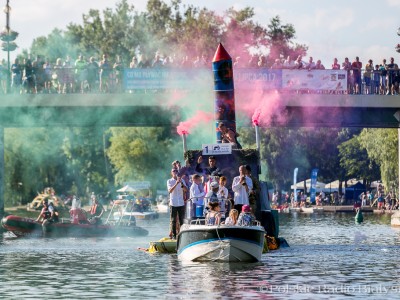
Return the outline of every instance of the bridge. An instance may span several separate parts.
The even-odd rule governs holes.
[[[63,95],[43,94],[6,95],[0,97],[0,216],[4,214],[4,128],[13,127],[43,127],[66,126],[84,127],[107,126],[167,126],[176,127],[179,122],[186,119],[184,108],[192,103],[200,104],[201,109],[208,111],[214,111],[214,94],[211,89],[201,93],[185,91],[177,93],[161,91],[138,92],[121,94],[67,94]],[[285,94],[274,95],[273,103],[268,101],[260,102],[270,112],[268,120],[261,120],[261,126],[304,127],[342,127],[399,128],[399,122],[395,115],[399,116],[400,104],[400,98],[396,96],[371,95],[315,94]],[[249,92],[245,90],[236,90],[236,111],[248,111]],[[238,120],[238,126],[249,126],[251,118],[243,120]],[[268,99],[268,94],[263,94],[264,99]]]

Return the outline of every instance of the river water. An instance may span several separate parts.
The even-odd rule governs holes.
[[[280,214],[280,236],[285,237],[290,246],[263,255],[261,263],[246,264],[210,263],[182,263],[173,255],[153,255],[137,250],[137,247],[147,247],[150,240],[158,240],[168,232],[168,216],[162,215],[158,220],[139,224],[148,228],[150,236],[137,238],[39,239],[11,238],[6,232],[0,239],[0,298],[5,299],[226,299],[342,299],[347,296],[357,299],[400,299],[399,254],[400,232],[390,226],[390,215],[364,214],[364,221],[361,225],[354,222],[354,214],[348,213],[303,214],[302,213]]]

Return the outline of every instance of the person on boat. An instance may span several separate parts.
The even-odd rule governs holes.
[[[198,174],[194,174],[193,176],[192,174],[192,184],[190,188],[190,200],[191,198],[193,204],[198,205],[204,205],[204,199],[205,193],[203,187],[202,177]]]
[[[251,211],[251,209],[249,205],[243,205],[242,207],[242,211],[239,216],[238,218],[237,225],[240,226],[251,226],[254,224],[255,220],[255,218]]]
[[[229,226],[233,226],[237,224],[238,215],[238,211],[235,209],[231,209],[229,213],[229,215],[226,219],[224,223],[224,224]]]
[[[177,230],[177,218],[178,220],[179,228],[183,224],[185,212],[184,193],[188,192],[184,181],[178,175],[178,170],[174,168],[171,171],[171,178],[167,182],[167,188],[169,195],[170,217],[170,237],[175,239],[180,230]]]
[[[218,196],[219,186],[218,182],[212,182],[210,186],[210,191],[206,193],[205,200],[205,208],[204,215],[206,215],[209,210],[209,203],[213,201],[218,201],[219,203],[219,211],[221,215],[221,220],[225,220],[225,210],[226,212],[225,205],[225,199],[223,199]]]
[[[238,142],[237,137],[240,135],[231,128],[228,128],[223,122],[219,122],[218,127],[218,128],[221,133],[221,137],[222,143],[230,143],[232,144],[232,148],[237,149],[242,149],[242,147],[240,143]]]
[[[42,202],[43,207],[39,215],[36,220],[38,222],[42,221],[42,224],[45,225],[51,223],[60,221],[58,217],[60,215],[52,203],[48,203],[50,202],[46,196]]]
[[[257,177],[253,176],[252,173],[251,166],[249,165],[244,166],[246,167],[247,174],[246,175],[251,179],[253,186],[253,187],[249,194],[249,203],[252,209],[252,211],[256,211],[257,209],[257,203],[259,202],[261,190],[259,181],[258,181]]]
[[[239,168],[239,176],[234,177],[232,184],[232,189],[234,193],[234,208],[238,210],[239,211],[241,211],[243,205],[249,205],[249,195],[252,190],[253,186],[253,184],[251,178],[247,176],[247,173],[245,165],[241,165]]]
[[[104,212],[105,211],[103,206],[99,202],[96,196],[92,198],[93,203],[91,207],[89,212],[91,217],[90,219],[90,223],[98,225],[102,223],[101,220],[101,218]]]
[[[201,156],[199,156],[197,162],[195,170],[196,172],[211,176],[213,173],[214,175],[212,176],[222,176],[222,172],[221,171],[217,166],[217,162],[216,157],[212,155],[213,156],[209,156],[208,161],[209,166],[204,168],[201,167],[201,163],[203,162],[203,157]]]
[[[172,162],[172,168],[178,170],[178,174],[185,183],[187,188],[190,189],[191,183],[191,175],[195,173],[193,168],[190,165],[189,160],[185,160],[185,164],[186,165],[182,166],[180,160],[176,160]],[[184,195],[184,199],[185,201],[189,199],[190,198],[189,189]]]
[[[217,197],[210,199],[208,204],[209,208],[209,210],[205,218],[205,224],[208,225],[219,225],[221,222],[221,216],[219,202]]]

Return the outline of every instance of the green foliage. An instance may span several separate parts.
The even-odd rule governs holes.
[[[174,144],[170,137],[167,129],[163,128],[111,128],[110,131],[111,136],[110,139],[111,144],[107,152],[107,154],[114,168],[115,174],[115,185],[121,185],[125,182],[132,181],[141,181],[146,180],[152,182],[153,187],[161,188],[165,187],[166,178],[168,178],[171,167],[171,162],[177,158],[174,155]]]
[[[389,188],[393,188],[397,189],[398,185],[398,133],[396,129],[364,129],[359,136],[360,145],[366,149],[369,159],[380,167],[381,178],[385,186]]]
[[[19,129],[11,128],[5,130],[5,168],[6,172],[5,189],[6,202],[10,204],[25,203],[30,202],[36,194],[48,186],[53,187],[58,194],[64,194],[75,193],[82,197],[88,195],[90,191],[101,192],[109,188],[106,173],[103,146],[103,136],[101,128],[97,130],[89,129],[65,128],[47,128]]]
[[[285,57],[289,55],[294,59],[299,55],[305,56],[308,49],[308,47],[304,45],[295,44],[291,41],[295,38],[295,30],[293,24],[281,24],[281,20],[279,16],[272,18],[268,26],[267,35],[269,39],[270,47],[270,58],[273,59],[278,58],[281,56]]]
[[[98,58],[106,52],[112,59],[119,55],[126,64],[133,55],[143,54],[146,59],[151,59],[157,51],[165,56],[169,56],[176,62],[180,62],[183,57],[188,55],[193,58],[204,55],[210,60],[214,53],[217,44],[221,42],[228,48],[233,57],[241,56],[243,61],[249,57],[249,52],[265,52],[265,47],[270,48],[272,59],[276,56],[297,53],[305,54],[307,48],[303,45],[292,44],[295,37],[295,31],[292,24],[282,24],[279,16],[273,18],[267,28],[253,21],[254,9],[249,6],[239,10],[231,8],[221,15],[207,9],[183,4],[178,0],[173,1],[169,4],[161,0],[149,0],[145,12],[139,12],[125,0],[120,0],[115,5],[115,9],[107,8],[101,12],[94,9],[83,15],[82,24],[70,23],[65,31],[55,29],[46,37],[39,37],[34,40],[30,52],[35,55],[40,54],[54,61],[59,57],[63,58],[68,55],[74,58],[81,54],[88,58],[92,56]]]
[[[379,169],[374,161],[371,161],[368,155],[367,151],[360,143],[360,137],[356,136],[349,140],[344,142],[338,146],[339,152],[340,161],[340,165],[346,172],[346,178],[360,178],[364,179],[369,182],[380,179]]]

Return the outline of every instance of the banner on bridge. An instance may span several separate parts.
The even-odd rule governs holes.
[[[250,90],[250,89],[265,90],[279,89],[290,90],[316,90],[345,91],[347,88],[347,72],[344,70],[280,70],[261,68],[238,68],[234,70],[234,81],[235,89]],[[207,88],[212,89],[213,83],[212,71],[207,69],[187,69],[165,68],[154,69],[150,68],[146,69],[136,69],[124,69],[124,84],[125,90],[156,89],[181,89],[185,90],[192,89]]]
[[[211,70],[207,72],[205,69],[178,69],[166,68],[154,69],[150,68],[144,69],[136,68],[138,69],[124,69],[124,84],[125,90],[150,89],[194,89],[202,85],[208,85],[211,90],[212,84]]]
[[[310,70],[312,71],[304,70],[282,70],[282,88],[288,90],[318,90],[341,91],[347,91],[347,71],[343,70]]]
[[[241,68],[239,69],[234,69],[234,81],[235,89],[257,89],[261,90],[282,89],[282,70],[271,69],[259,68],[261,69],[251,68]]]

